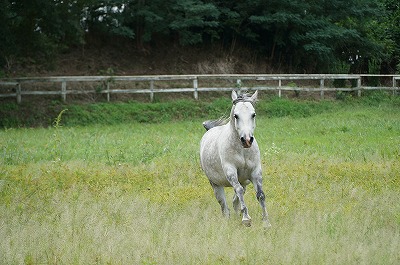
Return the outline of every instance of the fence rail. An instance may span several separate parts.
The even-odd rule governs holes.
[[[198,99],[198,92],[224,91],[228,91],[234,88],[241,90],[264,90],[277,91],[280,98],[282,95],[282,91],[296,91],[319,92],[322,99],[326,91],[357,91],[359,97],[363,90],[390,90],[394,93],[400,90],[398,83],[400,79],[400,75],[358,75],[336,74],[282,74],[278,75],[260,74],[224,74],[220,75],[156,75],[134,76],[65,76],[43,77],[28,77],[0,79],[0,98],[9,97],[15,97],[19,104],[22,100],[22,96],[29,95],[60,95],[62,100],[65,102],[68,95],[98,93],[106,95],[108,102],[111,94],[130,94],[134,93],[143,94],[149,94],[152,102],[155,93],[173,93],[192,92],[195,99]],[[367,86],[363,84],[363,79],[374,78],[389,80],[386,85],[378,86]],[[102,84],[102,89],[74,89],[77,83],[83,83],[98,83]],[[334,80],[345,80],[352,81],[356,84],[339,87],[326,86],[326,82]],[[303,80],[314,81],[319,80],[319,85],[315,86],[299,86],[294,83],[295,80]],[[121,82],[128,82],[129,85],[148,82],[147,88],[125,88],[121,86]],[[29,84],[50,84],[50,88],[46,90],[29,90]],[[185,80],[193,83],[188,87],[178,87],[172,82]],[[224,80],[234,83],[233,85],[225,86],[210,86],[210,84],[220,83]],[[154,82],[161,82],[168,87],[156,87]],[[276,83],[271,85],[266,83],[267,81]],[[251,86],[245,86],[249,82],[253,82]],[[283,82],[292,82],[284,86]]]

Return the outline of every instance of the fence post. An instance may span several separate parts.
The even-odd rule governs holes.
[[[323,91],[324,87],[324,79],[320,79],[320,86],[321,92],[320,93],[321,99],[324,99],[324,89]]]
[[[361,79],[361,75],[357,80],[357,85],[358,91],[357,95],[358,93],[358,97],[361,97],[361,82],[362,84]]]
[[[278,81],[278,89],[279,87],[278,92],[278,97],[281,98],[281,89],[280,89],[282,85],[282,81],[280,78]]]
[[[111,101],[110,100],[110,82],[111,81],[107,80],[106,88],[107,96],[107,102]]]
[[[196,101],[197,99],[198,101],[198,80],[196,76],[194,80],[193,78],[194,97]]]
[[[153,102],[154,98],[154,80],[151,80],[150,83],[150,101]]]
[[[396,78],[397,77],[393,76],[393,97],[395,94],[397,93],[395,93],[397,89],[396,90],[397,83],[396,82]]]
[[[61,95],[63,103],[67,102],[66,101],[66,81],[62,81],[61,86]]]
[[[21,85],[19,82],[16,87],[16,94],[17,104],[20,104],[21,102]]]

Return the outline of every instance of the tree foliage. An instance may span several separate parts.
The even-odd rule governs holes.
[[[105,36],[109,38],[120,37],[132,40],[132,49],[142,49],[146,45],[174,40],[179,45],[205,45],[219,40],[230,51],[234,50],[238,42],[251,47],[264,57],[272,64],[285,65],[287,69],[302,72],[329,72],[343,64],[350,64],[353,72],[368,72],[371,61],[387,65],[399,65],[400,55],[400,9],[398,0],[329,0],[295,0],[291,1],[269,0],[236,1],[218,0],[47,0],[1,0],[0,5],[0,23],[4,26],[0,27],[0,63],[5,66],[11,58],[34,57],[49,57],[65,49],[85,44],[86,35]],[[387,71],[396,71],[394,66]]]

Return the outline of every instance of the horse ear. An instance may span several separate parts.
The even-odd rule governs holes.
[[[238,97],[237,93],[233,90],[232,91],[232,95],[231,93],[232,101],[235,101]]]
[[[250,98],[252,102],[256,102],[257,100],[258,94],[258,90],[250,97],[252,98]]]

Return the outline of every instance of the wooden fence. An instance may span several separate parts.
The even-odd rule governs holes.
[[[399,91],[398,79],[400,81],[400,75],[362,75],[330,74],[283,74],[279,75],[261,74],[224,74],[220,75],[176,75],[132,76],[77,76],[43,77],[32,77],[0,79],[0,98],[9,97],[15,97],[17,102],[21,104],[22,96],[29,95],[60,95],[63,102],[67,101],[67,95],[96,93],[105,94],[108,102],[111,94],[129,94],[133,93],[146,94],[150,94],[150,100],[153,101],[155,93],[173,93],[192,92],[195,99],[198,99],[199,92],[212,91],[229,91],[233,89],[242,90],[264,90],[277,91],[278,96],[282,97],[282,91],[298,91],[319,92],[322,99],[326,91],[357,91],[358,96],[361,96],[363,90],[390,90],[394,93]],[[89,89],[75,89],[81,83],[96,83],[101,84],[100,89],[91,88]],[[379,81],[375,83],[383,84],[379,80],[385,80],[384,84],[379,86],[367,86],[364,84],[366,79],[374,79]],[[176,85],[176,81],[184,81],[189,82],[190,86],[182,87]],[[332,85],[334,80],[342,80],[342,87],[336,87]],[[295,83],[304,81],[310,83],[317,83],[317,85],[308,85],[302,86]],[[29,90],[29,86],[36,84],[40,87],[34,90]],[[40,89],[42,84],[47,84],[47,89]],[[133,87],[137,83],[141,83],[141,88]],[[220,85],[224,82],[229,81],[230,85]],[[155,82],[164,84],[156,87]],[[120,84],[124,82],[124,87]]]

